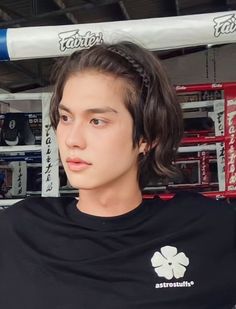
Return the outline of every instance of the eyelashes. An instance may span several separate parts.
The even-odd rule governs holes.
[[[96,126],[103,126],[108,122],[102,119],[96,118],[94,118],[90,120],[90,123],[92,123]]]
[[[96,127],[101,127],[105,126],[108,122],[108,121],[103,119],[97,118],[93,118],[91,119],[90,119],[88,123],[91,124]],[[59,117],[60,122],[63,124],[68,124],[72,122],[73,121],[72,117],[68,116],[70,115],[60,114]]]
[[[72,118],[67,115],[63,114],[59,114],[59,121],[64,124],[66,124],[70,122],[71,120],[72,122]]]

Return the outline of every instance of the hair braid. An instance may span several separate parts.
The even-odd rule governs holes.
[[[110,47],[106,48],[110,51],[119,55],[123,58],[130,63],[134,70],[138,73],[142,80],[143,84],[146,88],[149,88],[150,84],[150,78],[146,71],[144,69],[142,65],[132,57],[128,55],[123,51],[114,47],[110,46]]]

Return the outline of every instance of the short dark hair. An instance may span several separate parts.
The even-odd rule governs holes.
[[[145,154],[140,154],[138,158],[138,180],[141,190],[148,182],[151,175],[156,175],[162,178],[171,178],[176,176],[176,169],[173,165],[178,147],[182,137],[183,131],[183,126],[182,111],[180,105],[177,100],[175,91],[170,82],[166,72],[158,58],[152,53],[140,46],[130,42],[121,42],[114,44],[105,44],[94,46],[88,49],[80,51],[76,51],[71,55],[62,59],[57,65],[54,71],[55,85],[50,107],[50,117],[53,128],[56,129],[59,121],[58,107],[61,100],[65,84],[69,77],[85,70],[95,70],[102,73],[111,74],[126,81],[126,89],[124,102],[133,119],[133,146],[138,145],[141,139],[145,140],[149,147],[149,151]]]

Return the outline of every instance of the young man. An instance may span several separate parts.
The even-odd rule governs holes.
[[[77,52],[63,61],[58,70],[50,113],[52,124],[56,131],[61,160],[70,183],[79,190],[79,198],[30,198],[4,211],[0,218],[0,307],[6,309],[52,309],[92,309],[96,308],[133,309],[231,309],[236,302],[236,275],[235,215],[232,209],[226,204],[205,198],[197,194],[185,193],[177,194],[172,200],[165,202],[159,199],[147,200],[142,199],[142,189],[152,173],[164,178],[175,175],[172,163],[182,136],[182,120],[181,111],[165,72],[160,63],[152,54],[137,45],[126,43],[96,46],[81,53]]]

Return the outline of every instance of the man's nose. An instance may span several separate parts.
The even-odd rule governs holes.
[[[70,147],[77,147],[82,149],[86,147],[85,134],[83,126],[78,124],[74,124],[70,129],[67,136],[66,141],[67,146]]]

